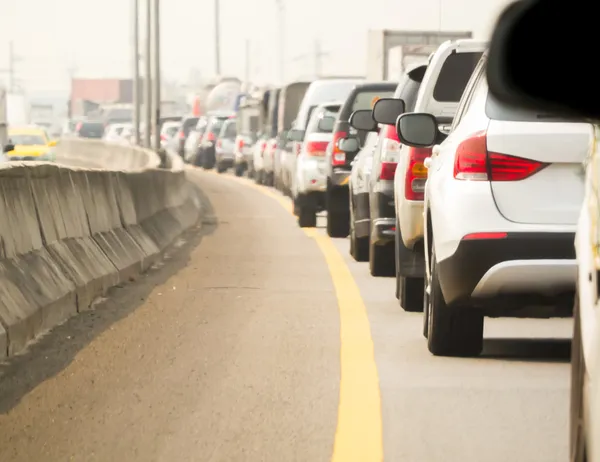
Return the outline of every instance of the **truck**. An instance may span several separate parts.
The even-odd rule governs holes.
[[[55,114],[54,107],[52,104],[42,103],[34,103],[32,102],[30,106],[29,117],[31,123],[42,126],[46,128],[50,128],[54,124]]]
[[[429,56],[443,43],[448,40],[454,40],[472,38],[472,32],[468,31],[449,32],[435,31],[406,31],[381,29],[368,31],[367,66],[367,81],[399,81],[405,70],[412,65],[427,62]]]

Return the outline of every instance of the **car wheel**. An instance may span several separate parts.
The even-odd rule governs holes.
[[[583,393],[586,371],[582,348],[581,321],[579,313],[579,294],[576,292],[574,311],[574,330],[571,351],[571,376],[570,419],[570,462],[587,462],[585,435],[584,408]]]
[[[227,171],[227,167],[226,167],[219,163],[218,165],[217,163],[217,172],[219,173],[223,173]]]
[[[260,185],[263,184],[263,172],[261,171],[256,171],[254,175],[254,177],[255,183]]]
[[[298,207],[298,223],[301,228],[312,228],[316,227],[317,223],[317,217],[316,210],[308,207]]]
[[[369,260],[369,238],[367,237],[360,238],[356,236],[355,228],[354,209],[352,198],[350,198],[350,255],[358,262],[365,262]]]
[[[234,172],[235,176],[240,177],[243,175],[244,171],[244,166],[241,164],[236,164],[234,170]]]
[[[401,250],[405,248],[401,238],[399,220],[396,218],[396,224],[394,258],[395,266],[396,288],[396,296],[402,309],[408,312],[421,312],[423,309],[423,298],[424,278],[419,278],[405,277],[400,274],[401,260]],[[406,251],[410,251],[408,248]]]
[[[438,279],[437,266],[434,248],[432,245],[431,279],[428,312],[428,349],[434,356],[474,357],[480,354],[483,348],[483,336],[484,318],[482,314],[474,308],[459,306],[448,306],[445,302]]]
[[[370,241],[369,244],[369,264],[370,274],[375,277],[392,277],[395,275],[394,254],[390,244],[380,245],[376,245]]]
[[[326,194],[327,226],[326,227],[328,236],[335,238],[344,238],[349,235],[350,221],[349,211],[339,211],[341,199],[337,197],[332,188],[328,183]]]

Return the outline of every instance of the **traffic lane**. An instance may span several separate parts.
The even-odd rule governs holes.
[[[335,245],[343,256],[359,287],[369,315],[382,396],[382,413],[385,460],[405,462],[420,461],[503,462],[511,460],[522,462],[561,462],[568,459],[569,340],[572,333],[572,319],[485,319],[485,349],[482,357],[468,359],[434,357],[428,352],[425,339],[422,335],[422,314],[403,312],[395,298],[395,282],[393,278],[374,278],[369,275],[368,264],[355,262],[349,255],[348,239],[334,239]]]
[[[64,460],[191,461],[202,460],[255,461],[272,460],[325,461],[331,458],[336,427],[339,390],[339,318],[336,299],[328,269],[316,243],[301,231],[288,213],[270,197],[229,180],[196,171],[189,175],[199,184],[214,207],[216,225],[188,255],[180,255],[182,268],[162,281],[154,276],[174,265],[173,261],[123,291],[131,299],[133,291],[140,291],[140,306],[123,319],[118,320],[83,347],[66,367],[21,397],[20,401],[0,416],[0,461]],[[24,356],[9,386],[28,388],[28,356]],[[114,305],[130,303],[116,296],[95,310],[108,310]],[[60,332],[74,341],[85,332],[70,331],[68,322]],[[60,361],[61,347],[54,352],[60,358],[46,357],[46,362]]]

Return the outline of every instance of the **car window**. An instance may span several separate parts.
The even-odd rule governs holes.
[[[83,137],[92,138],[101,138],[104,132],[104,125],[101,123],[83,123],[79,129],[79,135]]]
[[[467,84],[472,75],[474,70],[483,54],[483,52],[466,52],[462,53],[452,53],[444,62],[441,69],[433,91],[433,97],[436,101],[443,102],[453,102],[458,103],[460,100]]]
[[[237,132],[235,122],[227,122],[227,123],[223,125],[222,129],[219,136],[223,138],[229,139],[233,139],[237,136]]]
[[[488,117],[493,120],[520,122],[572,122],[577,120],[569,119],[558,115],[545,112],[533,111],[512,106],[500,102],[490,94],[488,94],[485,108],[485,112]]]
[[[481,59],[477,67],[473,73],[466,87],[463,95],[460,101],[451,129],[452,132],[462,119],[468,107],[472,100],[472,97],[483,75],[486,61],[485,59]]]
[[[195,117],[191,118],[189,118],[184,120],[182,126],[183,131],[186,136],[190,133],[191,129],[198,123],[199,118]]]
[[[227,119],[214,117],[216,118],[211,119],[209,131],[212,133],[215,135],[218,135],[223,125]]]
[[[381,91],[366,91],[357,93],[352,104],[352,112],[359,110],[367,110],[372,108],[376,100],[380,98],[391,98],[394,94],[394,90],[386,91],[379,90]]]
[[[405,112],[413,112],[415,108],[419,90],[421,83],[412,79],[406,74],[403,81],[399,84],[397,89],[395,93],[394,92],[394,97],[404,100],[405,104]]]
[[[13,144],[16,145],[30,146],[39,145],[43,145],[47,144],[44,139],[43,135],[35,134],[10,134],[9,137]]]

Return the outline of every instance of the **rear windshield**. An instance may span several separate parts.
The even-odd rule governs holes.
[[[100,123],[82,123],[82,124],[78,132],[80,136],[90,138],[102,138],[104,131],[104,124]]]
[[[573,122],[573,120],[569,120],[564,117],[554,114],[537,111],[533,111],[512,106],[500,102],[496,99],[488,92],[485,110],[487,117],[493,120],[503,121],[524,122]]]
[[[174,136],[177,132],[179,128],[178,126],[174,125],[172,126],[168,126],[166,129],[166,134],[170,137]]]
[[[195,117],[191,117],[193,118],[188,118],[183,121],[182,126],[183,131],[186,136],[188,135],[190,131],[198,122],[199,118]]]
[[[368,91],[357,93],[352,104],[352,112],[359,110],[364,110],[371,109],[378,98],[391,98],[394,94],[394,90],[387,91],[383,91]]]
[[[460,100],[468,82],[483,53],[481,52],[466,52],[462,53],[452,53],[445,61],[442,67],[433,92],[433,96],[436,101],[443,102],[453,102],[458,103]]]
[[[333,105],[322,108],[319,112],[317,116],[310,119],[309,124],[307,128],[307,132],[312,133],[332,133],[333,129],[333,122],[332,125],[332,130],[323,130],[319,128],[319,122],[322,118],[327,117],[331,117],[334,122],[337,117],[340,107],[339,105]]]
[[[218,135],[223,125],[227,119],[225,118],[213,118],[210,123],[210,132],[214,134],[214,135]]]
[[[418,95],[419,90],[422,81],[418,81],[411,79],[406,73],[398,87],[393,97],[401,99],[405,102],[405,112],[414,112]]]
[[[234,139],[237,135],[236,125],[235,122],[227,122],[223,127],[220,134],[220,137],[228,139]]]

